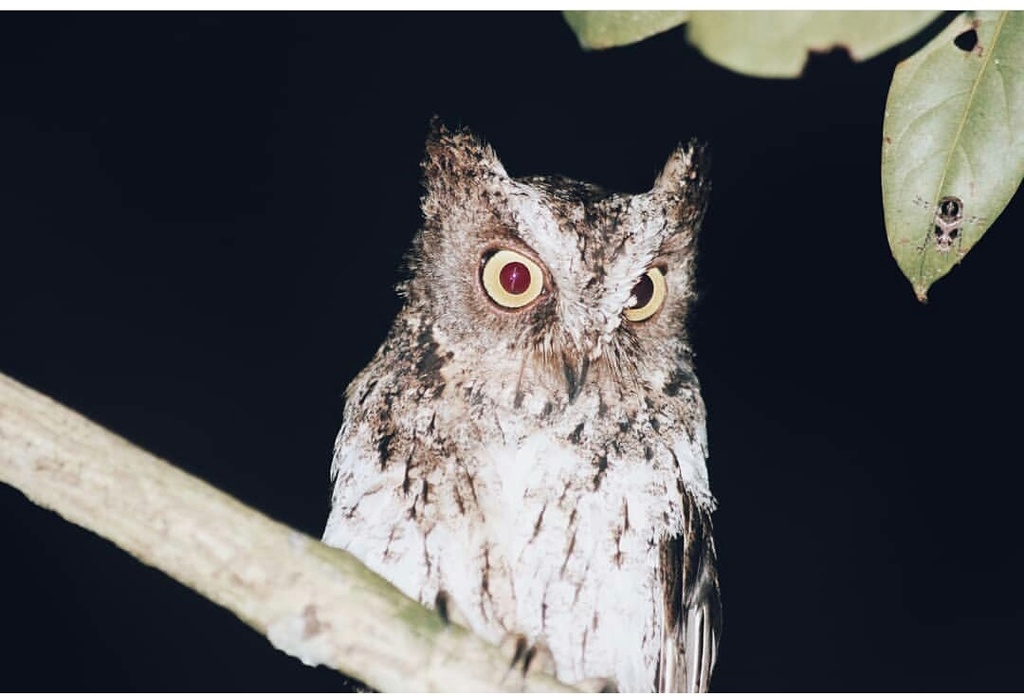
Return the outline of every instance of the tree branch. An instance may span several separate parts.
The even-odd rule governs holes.
[[[546,675],[522,676],[499,650],[459,627],[444,624],[437,614],[405,596],[350,556],[273,520],[20,383],[0,374],[0,480],[19,489],[32,501],[108,539],[147,565],[152,565],[235,614],[280,649],[310,665],[324,664],[384,691],[570,691]]]

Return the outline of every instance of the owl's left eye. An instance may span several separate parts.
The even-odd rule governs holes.
[[[626,319],[632,322],[644,321],[654,315],[663,305],[667,293],[667,289],[663,270],[657,266],[648,269],[638,282],[634,285],[631,296],[633,303],[623,311]]]
[[[537,263],[520,253],[502,248],[485,259],[481,275],[483,287],[490,299],[500,306],[509,309],[517,309],[532,303],[541,293],[544,286],[543,272]]]

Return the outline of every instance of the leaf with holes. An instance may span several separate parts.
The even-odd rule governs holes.
[[[585,49],[603,49],[630,44],[671,29],[685,22],[689,14],[685,11],[564,11],[563,16],[576,35],[581,46]]]
[[[892,253],[922,303],[931,284],[948,273],[977,242],[1009,202],[1024,177],[1024,12],[979,11],[961,14],[949,26],[913,56],[896,67],[888,97],[883,132],[882,159],[882,188],[886,230]]]
[[[826,52],[836,48],[844,48],[853,60],[861,61],[870,58],[916,34],[941,14],[935,11],[700,11],[691,13],[686,36],[707,58],[729,69],[747,75],[778,78],[800,76],[811,52]]]

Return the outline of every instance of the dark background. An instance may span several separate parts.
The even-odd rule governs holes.
[[[840,52],[814,57],[801,80],[777,81],[742,77],[704,61],[676,30],[628,48],[585,54],[559,14],[6,14],[0,27],[0,369],[303,532],[319,535],[327,513],[329,461],[347,384],[377,348],[399,304],[391,288],[418,220],[418,165],[430,115],[470,126],[493,143],[511,174],[562,173],[623,190],[645,191],[675,143],[697,136],[712,143],[714,188],[701,242],[693,336],[708,410],[725,623],[716,690],[1017,690],[1021,689],[1020,416],[1022,203],[1014,201],[971,255],[919,305],[890,255],[883,228],[879,178],[881,127],[888,82],[902,49],[854,65]],[[346,686],[330,671],[303,667],[216,606],[103,541],[0,486],[2,690],[337,690]]]

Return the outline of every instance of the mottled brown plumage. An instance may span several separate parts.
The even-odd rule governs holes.
[[[684,326],[692,295],[694,242],[707,199],[700,146],[673,151],[650,193],[620,195],[561,177],[510,178],[492,150],[467,131],[434,126],[424,162],[423,222],[409,257],[409,278],[400,288],[406,300],[383,346],[350,386],[332,469],[335,489],[324,541],[349,550],[407,594],[431,606],[441,592],[475,631],[495,642],[512,633],[551,648],[560,680],[608,678],[627,691],[706,690],[716,655],[721,616],[710,519],[714,504],[707,480],[705,415]]]

